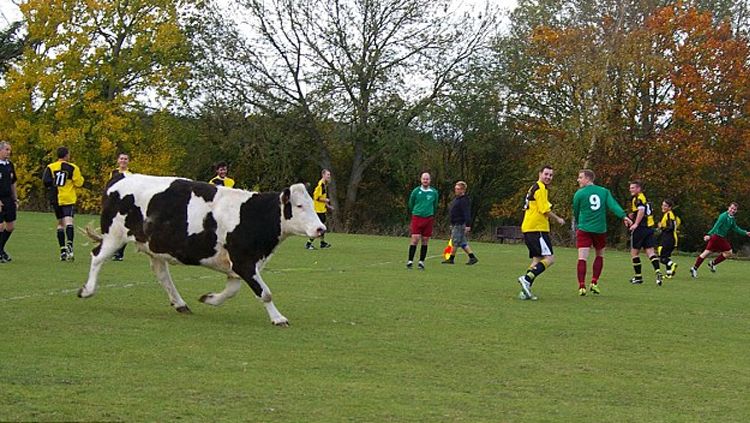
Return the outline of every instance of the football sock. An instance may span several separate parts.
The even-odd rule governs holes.
[[[8,240],[12,233],[12,231],[3,230],[0,234],[0,252],[4,251],[5,246]]]
[[[587,263],[586,260],[579,259],[577,265],[577,274],[578,278],[579,288],[585,288],[585,280]]]
[[[703,257],[699,256],[696,259],[695,263],[693,267],[696,269],[698,269],[701,265],[705,259]]]
[[[471,253],[467,256],[469,256],[469,258],[475,258],[475,254],[473,253]],[[452,255],[451,257],[456,257]]]
[[[547,266],[547,262],[543,260],[539,262],[526,273],[526,277],[528,281],[533,282],[537,276],[538,276],[546,270]]]
[[[669,266],[671,262],[671,259],[668,257],[661,257],[660,260],[660,262],[666,266]]]
[[[64,247],[65,245],[65,233],[64,229],[60,228],[58,228],[57,231],[57,237],[58,243],[60,247]]]
[[[642,268],[641,261],[639,256],[637,256],[632,258],[633,267],[634,271],[634,275],[636,279],[641,279],[642,277]]]
[[[424,262],[426,258],[427,254],[428,246],[426,245],[421,245],[420,254],[420,261]]]
[[[65,231],[67,238],[68,242],[72,243],[74,239],[74,226],[72,225],[67,225],[65,229]]]
[[[722,254],[721,253],[718,257],[713,260],[713,265],[715,266],[724,261],[727,258]]]
[[[596,256],[596,257],[593,263],[593,271],[592,284],[594,284],[598,283],[599,278],[601,274],[603,267],[603,257],[601,256]]]
[[[660,263],[658,256],[654,255],[650,257],[651,264],[655,271],[659,271],[660,270],[660,266],[659,261]]]
[[[413,261],[416,251],[416,245],[410,245],[409,248],[408,257],[408,261]]]

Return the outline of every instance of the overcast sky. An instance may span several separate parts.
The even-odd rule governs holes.
[[[7,28],[10,23],[21,19],[21,14],[16,4],[22,0],[0,0],[0,29]],[[515,8],[518,0],[487,0],[494,4],[495,4],[506,10]],[[455,0],[455,4],[461,4],[469,6],[474,5],[483,5],[486,0]]]

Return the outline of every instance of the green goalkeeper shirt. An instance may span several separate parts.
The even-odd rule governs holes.
[[[609,208],[617,217],[622,218],[626,216],[625,210],[617,203],[609,190],[603,187],[593,184],[580,188],[575,194],[573,198],[573,216],[576,220],[578,229],[586,232],[598,234],[607,232],[606,212]]]

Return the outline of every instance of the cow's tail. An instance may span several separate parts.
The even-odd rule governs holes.
[[[100,243],[101,243],[103,238],[101,234],[91,225],[93,224],[89,224],[84,227],[83,232],[88,238],[95,242]]]

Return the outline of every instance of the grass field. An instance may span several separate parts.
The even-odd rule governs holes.
[[[714,275],[704,266],[698,280],[689,278],[690,257],[679,257],[679,275],[659,289],[653,282],[631,287],[629,258],[624,252],[608,251],[599,297],[577,297],[574,249],[557,249],[557,263],[535,283],[536,302],[518,300],[517,277],[527,266],[525,246],[475,243],[479,264],[447,266],[438,262],[445,241],[433,242],[426,272],[403,268],[408,239],[330,234],[331,250],[305,251],[303,238],[291,238],[282,245],[263,273],[280,311],[291,320],[291,328],[272,327],[263,308],[247,287],[219,309],[197,302],[203,293],[224,289],[223,275],[198,267],[172,266],[175,283],[195,314],[176,314],[150,271],[147,258],[128,247],[125,260],[104,265],[97,295],[84,301],[74,294],[85,281],[89,263],[87,240],[77,233],[77,262],[59,263],[52,214],[21,213],[8,249],[15,261],[0,265],[0,421],[113,421],[406,422],[750,422],[750,359],[748,353],[750,262],[728,261]],[[95,219],[91,216],[77,216],[78,226]]]

